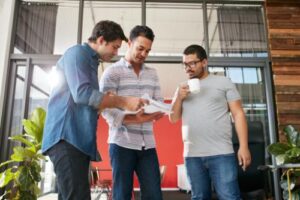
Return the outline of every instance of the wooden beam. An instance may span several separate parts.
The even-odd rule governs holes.
[[[272,66],[272,70],[274,75],[300,75],[300,66],[285,66],[285,64],[281,64],[283,65],[274,65]]]
[[[278,102],[277,105],[277,109],[279,114],[299,114],[300,116],[300,102]],[[300,122],[300,119],[299,120]]]
[[[280,125],[296,124],[300,125],[300,114],[278,114],[279,124]]]
[[[275,97],[277,102],[298,102],[299,104],[300,100],[300,94],[277,94]]]
[[[271,49],[271,56],[274,57],[300,57],[300,51],[298,50],[275,50]]]
[[[272,51],[275,50],[300,50],[300,43],[299,45],[295,37],[293,38],[271,38],[270,41],[270,47]],[[299,38],[300,40],[300,36],[299,34]],[[299,54],[300,56],[300,51]]]
[[[296,94],[300,94],[300,88],[299,86],[289,85],[290,86],[282,85],[276,85],[275,89],[275,93],[278,94],[289,94],[293,95]]]
[[[290,86],[288,85],[296,86],[300,86],[300,75],[278,75],[274,76],[274,81],[275,85],[281,85]]]

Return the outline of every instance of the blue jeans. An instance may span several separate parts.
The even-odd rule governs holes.
[[[46,152],[50,159],[53,163],[57,179],[58,197],[59,200],[90,200],[91,198],[90,193],[90,189],[88,177],[89,171],[89,165],[90,161],[89,157],[70,144],[62,140],[55,145]]]
[[[238,169],[237,160],[235,154],[225,154],[227,155],[222,155],[202,157],[185,157],[185,165],[187,170],[187,174],[189,181],[191,185],[192,195],[192,200],[210,200],[212,187],[211,186],[211,180],[216,192],[219,200],[240,200],[240,194],[238,182]]]
[[[160,176],[158,159],[156,149],[138,150],[134,150],[126,148],[121,147],[115,144],[110,144],[109,150],[111,161],[113,176],[113,200],[131,200],[131,197],[133,189],[133,183],[134,171],[138,178],[140,186],[141,192],[141,200],[162,200],[162,194],[160,184]]]

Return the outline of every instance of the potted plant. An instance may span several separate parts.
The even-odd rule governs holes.
[[[276,164],[280,166],[290,166],[290,168],[285,168],[282,174],[281,179],[280,185],[283,190],[283,199],[300,199],[300,189],[299,184],[296,183],[300,176],[300,169],[294,168],[292,164],[300,164],[300,136],[298,132],[292,125],[287,125],[283,131],[285,136],[287,140],[285,144],[280,142],[269,145],[267,149],[269,153],[275,156]]]
[[[9,160],[0,164],[0,170],[6,165],[6,169],[0,173],[0,188],[5,187],[4,194],[0,197],[1,199],[24,200],[32,200],[37,199],[38,194],[40,193],[40,189],[38,187],[38,183],[41,179],[41,161],[45,159],[40,150],[42,141],[44,124],[46,113],[42,108],[36,108],[29,119],[23,119],[22,122],[25,132],[24,134],[15,135],[9,138],[11,140],[16,142],[20,142],[22,145],[13,148],[13,152]]]

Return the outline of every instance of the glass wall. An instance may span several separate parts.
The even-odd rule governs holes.
[[[116,22],[120,24],[123,29],[126,36],[128,36],[131,29],[136,25],[141,25],[141,3],[135,2],[119,2],[107,1],[103,2],[99,1],[87,1],[84,5],[84,13],[83,20],[82,37],[83,41],[87,41],[88,37],[91,35],[91,32],[95,24],[101,20],[111,20]],[[119,55],[124,55],[126,50],[127,45],[123,43],[122,47],[119,50]]]
[[[262,5],[256,5],[212,4],[208,4],[207,7],[208,31],[208,41],[210,53],[210,56],[225,57],[267,57],[267,46],[265,30],[265,25],[263,19]]]
[[[191,44],[198,43],[196,44],[204,45],[203,13],[202,4],[180,3],[146,3],[146,25],[152,28],[156,36],[150,55],[157,56],[180,56],[182,52],[185,47]]]
[[[263,76],[264,72],[263,71],[263,67],[249,67],[245,66],[235,67],[226,66],[218,66],[210,67],[209,70],[211,74],[222,75],[227,77],[231,79],[231,80],[236,86],[241,96],[242,100],[243,107],[248,121],[259,121],[263,123],[264,129],[264,137],[267,145],[269,140],[268,131],[268,123],[267,102],[265,88],[265,81]]]
[[[14,54],[23,54],[27,53],[34,54],[61,54],[69,47],[75,44],[77,40],[79,1],[68,1],[20,1],[16,22],[17,24],[14,45]]]

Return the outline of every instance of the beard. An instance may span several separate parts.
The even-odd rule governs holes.
[[[202,78],[205,74],[206,68],[201,68],[201,70],[199,71],[190,70],[190,68],[186,73],[188,74],[189,78],[189,79],[198,78]]]

